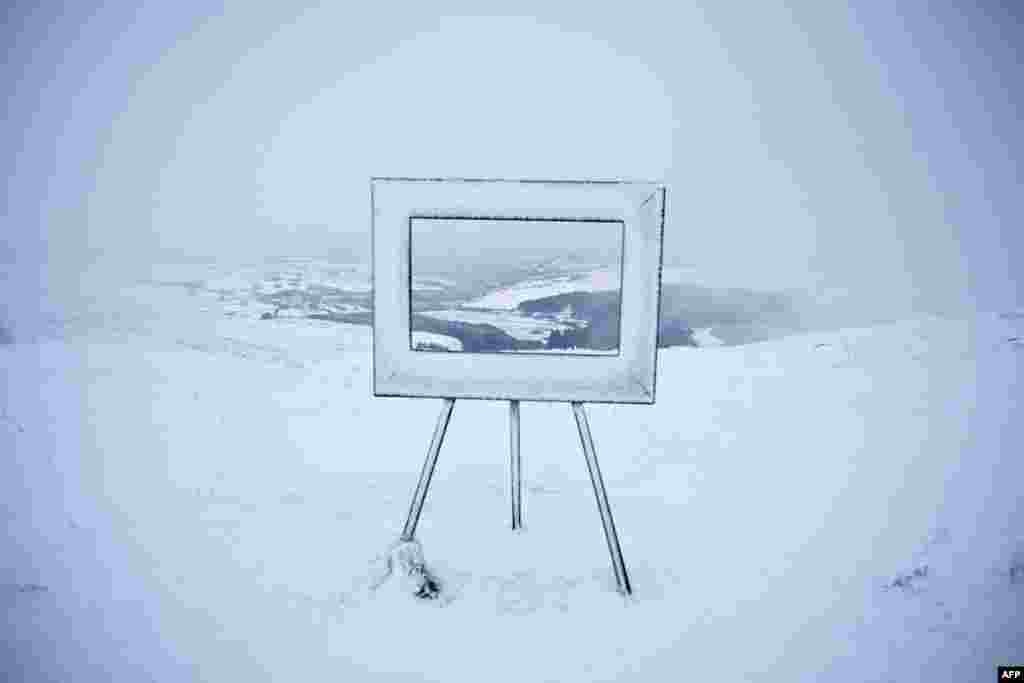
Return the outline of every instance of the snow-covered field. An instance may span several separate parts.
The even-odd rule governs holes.
[[[200,310],[177,289],[138,287],[79,311],[60,338],[0,347],[0,513],[5,531],[0,556],[0,591],[5,637],[0,642],[0,679],[16,681],[694,681],[983,681],[1024,654],[1024,553],[1021,376],[1023,319],[1009,315],[957,320],[925,318],[870,328],[835,330],[739,347],[661,350],[656,406],[589,406],[590,421],[636,596],[627,601],[617,593],[569,406],[527,403],[522,409],[526,530],[516,535],[508,529],[507,406],[492,402],[457,402],[418,533],[430,564],[446,583],[445,601],[424,604],[404,594],[394,579],[372,592],[367,581],[372,560],[398,536],[441,401],[371,398],[370,329],[305,320],[252,321]]]

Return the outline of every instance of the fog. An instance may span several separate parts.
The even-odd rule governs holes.
[[[550,220],[534,221],[511,220],[435,219],[414,219],[410,222],[413,276],[462,272],[483,267],[522,267],[532,262],[557,260],[619,268],[622,260],[623,224],[619,222],[604,222],[588,221],[570,222]]]
[[[1003,308],[1020,304],[1021,215],[1020,176],[1019,19],[1001,10],[955,13],[914,4],[898,13],[880,5],[856,9],[810,2],[752,6],[748,3],[668,4],[519,3],[519,16],[478,16],[478,5],[454,2],[376,6],[227,3],[212,11],[206,2],[155,3],[12,9],[4,22],[5,155],[2,248],[7,318],[83,290],[96,273],[109,280],[145,274],[149,264],[172,260],[244,260],[269,255],[333,253],[365,261],[369,244],[369,179],[372,175],[639,179],[663,181],[669,186],[665,261],[689,267],[700,280],[722,286],[805,292],[857,310],[911,311]]]

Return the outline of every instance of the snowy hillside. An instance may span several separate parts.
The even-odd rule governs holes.
[[[497,289],[465,304],[466,308],[482,308],[500,310],[513,310],[526,301],[577,291],[606,291],[617,290],[621,287],[618,269],[602,268],[568,274],[529,279],[510,286]]]
[[[526,530],[514,535],[507,520],[507,405],[493,402],[458,401],[417,535],[447,591],[441,604],[413,601],[394,580],[370,591],[372,560],[398,536],[441,401],[371,398],[370,328],[307,320],[262,321],[203,310],[180,288],[138,287],[79,311],[57,339],[1,346],[0,511],[6,531],[0,553],[0,593],[7,637],[0,645],[0,680],[105,681],[666,681],[738,680],[801,681],[989,680],[997,664],[1019,661],[1024,650],[1024,547],[1021,383],[1024,321],[1013,314],[964,320],[925,318],[876,327],[822,332],[744,346],[661,350],[655,406],[589,406],[591,425],[635,592],[628,602],[617,593],[569,406],[525,403],[522,414]]]

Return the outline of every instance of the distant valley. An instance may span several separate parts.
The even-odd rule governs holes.
[[[501,267],[489,264],[455,273],[431,273],[413,278],[411,325],[415,347],[424,351],[616,353],[619,343],[619,293],[607,283],[610,271],[605,264],[553,260]],[[200,278],[163,278],[150,283],[184,288],[196,298],[196,306],[231,317],[249,317],[268,321],[299,318],[362,325],[372,325],[372,284],[369,270],[365,265],[301,258],[285,258]],[[798,321],[786,296],[739,290],[715,290],[666,278],[663,283],[658,345],[662,347],[742,344],[783,335],[798,328]]]

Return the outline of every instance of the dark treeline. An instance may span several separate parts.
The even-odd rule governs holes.
[[[526,315],[555,315],[570,306],[573,318],[587,322],[586,326],[559,332],[553,332],[548,339],[548,348],[584,348],[598,350],[613,350],[619,347],[620,325],[620,300],[618,291],[599,292],[572,292],[525,302],[518,308]],[[685,346],[697,346],[692,337],[693,331],[684,319],[662,316],[659,321],[658,338],[658,347]]]
[[[413,313],[412,320],[412,331],[429,332],[454,337],[461,342],[463,352],[478,353],[513,350],[518,351],[543,348],[542,342],[516,339],[500,328],[487,324],[469,323],[439,319]]]
[[[547,341],[547,348],[556,349],[582,348],[605,351],[618,349],[619,345],[620,296],[618,291],[584,292],[580,291],[550,296],[524,302],[519,305],[518,310],[524,315],[554,317],[568,308],[571,312],[571,317],[576,320],[585,321],[584,325],[561,331],[552,332]]]

